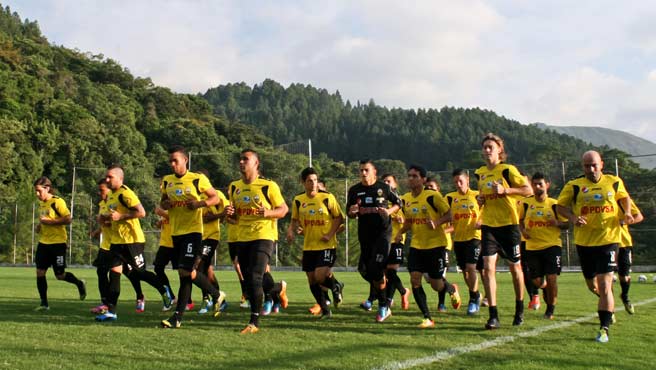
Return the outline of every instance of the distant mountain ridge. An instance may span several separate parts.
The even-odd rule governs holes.
[[[577,138],[596,146],[601,146],[605,145],[611,148],[618,149],[630,154],[638,156],[643,155],[656,154],[656,144],[648,140],[644,139],[623,131],[599,127],[587,126],[554,126],[541,123],[534,123],[534,125],[542,129],[548,129]],[[656,168],[656,155],[648,157],[631,158],[643,168],[653,169]]]

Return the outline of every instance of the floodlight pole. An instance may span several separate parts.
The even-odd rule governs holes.
[[[309,167],[312,167],[312,143],[311,139],[308,139],[308,151],[309,163]]]

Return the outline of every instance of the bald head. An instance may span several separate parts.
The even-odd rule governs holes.
[[[123,185],[124,175],[124,171],[119,167],[110,167],[106,173],[106,181],[109,188],[113,191],[119,189]]]
[[[603,167],[604,164],[601,158],[601,155],[596,151],[591,150],[586,152],[582,156],[582,163],[584,171],[585,177],[589,180],[595,183],[601,179]]]

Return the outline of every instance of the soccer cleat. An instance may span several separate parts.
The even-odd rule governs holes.
[[[451,304],[452,302],[452,307],[456,310],[460,309],[461,303],[461,299],[459,293],[459,289],[457,284],[452,284],[453,288],[454,288],[454,292],[450,294]]]
[[[332,317],[332,313],[330,309],[326,310],[328,311],[322,311],[321,313],[320,320],[331,319]]]
[[[628,301],[623,301],[626,312],[632,315],[635,313],[635,309],[631,302],[627,300]]]
[[[281,307],[280,303],[274,303],[272,310],[272,313],[275,314],[279,313],[281,309]]]
[[[108,306],[104,304],[101,304],[90,309],[91,313],[96,314],[101,314],[108,311]]]
[[[490,330],[496,329],[500,328],[500,321],[497,319],[499,318],[490,318],[485,325],[485,329]]]
[[[538,310],[540,307],[540,298],[538,294],[532,296],[528,306],[528,308],[534,310]]]
[[[263,307],[261,313],[261,315],[266,316],[270,314],[272,310],[273,304],[273,302],[269,300],[268,300],[264,302]]]
[[[195,307],[195,303],[192,301],[190,301],[185,307],[185,311],[192,311]]]
[[[41,311],[48,311],[50,310],[49,306],[41,305],[37,307],[33,310],[38,312]]]
[[[603,327],[599,329],[599,330],[596,337],[596,341],[600,343],[606,343],[609,341],[608,330],[607,328]]]
[[[309,308],[309,311],[311,314],[316,316],[321,314],[321,308],[319,304],[316,304]]]
[[[221,312],[221,308],[224,302],[225,302],[226,294],[224,291],[219,291],[219,295],[214,301],[214,317],[218,317],[222,311]]]
[[[80,284],[78,286],[79,296],[80,300],[85,300],[86,296],[87,296],[86,285],[86,281],[84,280],[80,280]]]
[[[447,312],[447,308],[446,308],[445,304],[438,304],[437,311],[442,313]]]
[[[524,320],[523,314],[515,314],[512,324],[514,326],[519,326],[523,324]]]
[[[104,313],[99,315],[95,317],[95,321],[102,322],[109,321],[113,321],[117,320],[117,315],[114,313],[110,312],[106,312]]]
[[[474,315],[478,313],[480,309],[476,301],[470,301],[468,305],[467,311],[467,315]]]
[[[174,315],[169,318],[161,321],[161,327],[164,328],[173,328],[173,329],[182,327],[181,326],[181,322],[179,318],[175,315]]]
[[[161,295],[163,304],[162,309],[163,312],[169,311],[173,307],[174,299],[172,299],[169,291],[167,287],[165,285],[165,288],[166,292]]]
[[[337,282],[336,285],[335,290],[332,291],[332,294],[335,308],[338,308],[341,303],[342,303],[343,297],[343,292],[344,284],[340,282]]]
[[[401,308],[404,310],[408,310],[409,308],[409,297],[411,293],[411,290],[407,288],[406,287],[406,292],[401,297]]]
[[[366,311],[371,311],[372,309],[372,302],[368,300],[364,300],[360,305],[360,309],[361,308]]]
[[[420,324],[419,323],[418,327],[423,329],[426,328],[430,328],[435,326],[435,325],[434,321],[429,318],[424,318]]]
[[[259,328],[253,324],[248,324],[245,328],[240,331],[240,334],[244,335],[245,334],[256,334],[259,330]]]
[[[281,290],[279,294],[279,295],[281,306],[285,310],[288,306],[288,298],[286,293],[287,289],[287,284],[283,279],[281,282]]]
[[[550,312],[546,312],[544,315],[544,319],[549,320],[553,320],[554,318],[554,314]]]
[[[229,305],[227,301],[225,299],[219,307],[219,312],[225,312],[227,310]],[[275,308],[275,305],[274,306]]]
[[[376,317],[376,321],[378,322],[382,322],[386,320],[387,318],[391,316],[391,309],[388,307],[382,306],[384,307],[379,307],[378,312]]]
[[[203,302],[201,308],[198,312],[199,315],[202,315],[207,313],[211,310],[212,310],[214,306],[213,302],[211,298],[205,298],[207,299],[203,299]]]
[[[247,309],[250,308],[250,304],[248,299],[243,295],[242,294],[239,307],[243,309]]]
[[[137,298],[135,311],[138,313],[143,313],[145,310],[145,299],[138,299]]]

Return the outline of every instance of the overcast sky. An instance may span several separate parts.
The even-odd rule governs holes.
[[[198,93],[220,84],[243,81],[251,85],[270,78],[283,84],[302,83],[340,92],[344,99],[366,102],[370,99],[381,105],[406,108],[481,107],[524,123],[542,122],[554,125],[576,125],[599,126],[623,130],[656,142],[656,26],[656,3],[649,1],[540,1],[524,0],[472,1],[276,1],[162,0],[156,1],[126,0],[4,0],[2,5],[8,5],[24,18],[35,19],[50,42],[115,59],[137,76],[151,77],[154,82],[180,92]]]

